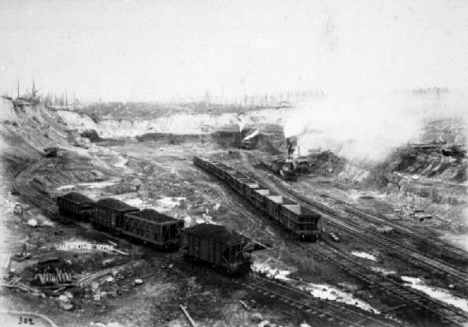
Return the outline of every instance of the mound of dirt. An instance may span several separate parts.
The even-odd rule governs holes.
[[[162,133],[146,133],[135,137],[139,142],[156,141],[161,141],[166,142],[169,144],[179,144],[184,142],[193,141],[200,141],[207,136],[206,135],[200,134],[182,134]]]
[[[468,163],[466,159],[458,158],[444,155],[442,152],[434,151],[427,151],[422,149],[404,148],[397,151],[384,163],[379,167],[382,172],[397,172],[401,173],[427,177],[449,182],[462,183],[468,181],[466,171],[468,168]]]

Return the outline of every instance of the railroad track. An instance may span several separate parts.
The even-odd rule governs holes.
[[[315,319],[319,319],[324,322],[320,326],[367,327],[365,326],[380,327],[398,327],[403,326],[400,322],[387,319],[383,316],[377,316],[373,313],[360,310],[347,305],[322,300],[314,297],[308,293],[284,284],[279,281],[267,278],[255,272],[251,272],[247,278],[232,278],[223,274],[214,273],[212,268],[205,265],[195,265],[189,260],[184,259],[181,255],[176,253],[168,255],[162,257],[158,256],[158,260],[165,263],[165,265],[176,264],[184,271],[190,271],[190,275],[197,274],[205,276],[208,274],[210,280],[216,279],[224,281],[221,283],[232,283],[237,285],[242,288],[254,291],[263,296],[275,301],[280,301],[299,310]]]
[[[345,254],[325,245],[321,241],[314,244],[300,244],[304,247],[318,247],[321,249],[314,251],[327,260],[341,267],[341,269],[358,278],[369,285],[370,289],[381,290],[392,297],[393,308],[403,308],[410,307],[421,308],[430,312],[442,318],[442,323],[450,323],[457,326],[463,326],[463,321],[459,321],[456,317],[462,317],[468,320],[468,313],[456,307],[434,299],[421,292],[407,287],[392,279],[377,273]],[[383,310],[386,311],[394,311],[391,307]],[[446,314],[451,311],[452,315]]]
[[[454,276],[464,282],[468,281],[468,277],[465,273],[438,260],[428,257],[421,253],[411,248],[395,243],[395,241],[388,239],[377,233],[373,233],[347,221],[345,222],[331,215],[341,216],[338,212],[319,203],[306,198],[287,188],[276,181],[272,182],[257,174],[244,153],[241,153],[242,159],[244,163],[257,180],[280,193],[286,193],[293,197],[298,203],[306,207],[322,213],[322,218],[328,222],[347,231],[360,238],[371,241],[380,246],[401,254],[407,258],[412,258],[418,260],[418,262],[431,268],[435,268],[448,274]],[[456,319],[453,314],[468,320],[468,314],[462,310],[434,299],[412,289],[404,286],[361,265],[344,254],[321,245],[321,250],[316,252],[322,254],[327,258],[340,266],[346,271],[373,286],[385,290],[388,294],[393,294],[414,306],[422,308],[431,312],[442,318],[442,322],[446,323],[450,323],[457,326],[463,326],[463,322]],[[446,311],[452,312],[452,315],[448,315]]]
[[[38,188],[31,184],[33,180],[32,177],[34,171],[42,166],[43,162],[41,160],[31,165],[20,173],[15,179],[13,184],[15,190],[21,194],[27,201],[43,210],[45,214],[51,215],[55,214],[58,210],[56,203],[48,196],[46,194],[39,191]]]
[[[425,239],[419,236],[419,234],[412,230],[389,220],[385,217],[378,214],[372,213],[366,210],[358,208],[343,201],[330,196],[326,195],[326,197],[331,199],[343,207],[345,211],[351,214],[371,222],[377,221],[383,223],[387,226],[389,226],[396,230],[403,235],[409,238],[416,239],[423,243],[430,243],[430,245],[439,248],[441,248],[450,252],[454,255],[461,258],[468,258],[468,252],[453,246],[447,243],[437,239],[433,239],[429,242]],[[461,270],[456,267],[440,259],[435,259],[440,261],[446,265],[451,267],[457,270]],[[417,248],[416,251],[421,252]]]
[[[463,284],[468,282],[468,274],[465,272],[441,260],[431,257],[416,249],[402,244],[397,241],[390,239],[375,231],[368,229],[364,229],[358,224],[348,219],[343,219],[337,211],[314,200],[308,199],[294,191],[288,189],[279,183],[275,183],[285,192],[293,196],[298,202],[306,207],[311,207],[322,214],[323,219],[327,220],[327,222],[339,228],[343,229],[364,240],[369,241],[386,249],[402,254],[404,258],[417,260],[421,264],[438,270],[449,275],[453,278],[460,280]]]
[[[250,275],[252,282],[245,285],[249,288],[257,290],[258,292],[275,300],[279,300],[296,308],[310,315],[323,320],[331,324],[335,324],[341,326],[357,326],[359,327],[372,325],[374,327],[390,327],[401,326],[402,324],[394,321],[390,321],[384,317],[376,318],[374,314],[361,311],[354,310],[347,306],[341,305],[331,302],[318,299],[308,293],[283,284],[267,278],[263,277],[256,273]]]
[[[331,224],[345,230],[362,239],[370,241],[388,250],[391,250],[402,255],[405,258],[410,258],[417,261],[421,264],[438,270],[449,275],[465,284],[468,282],[468,274],[465,272],[440,260],[430,257],[418,250],[401,244],[394,240],[387,238],[380,233],[371,230],[365,229],[348,219],[343,218],[339,212],[314,200],[310,199],[283,185],[275,179],[270,181],[256,173],[245,153],[241,153],[242,158],[244,163],[252,174],[263,183],[275,189],[280,189],[281,193],[286,193],[293,197],[299,204],[317,211],[322,214],[322,218]]]

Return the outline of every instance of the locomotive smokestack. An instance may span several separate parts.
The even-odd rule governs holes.
[[[288,156],[291,156],[294,152],[297,146],[297,138],[296,136],[286,137],[287,150]]]

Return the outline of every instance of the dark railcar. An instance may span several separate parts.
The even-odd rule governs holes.
[[[223,226],[203,223],[183,230],[184,240],[183,250],[184,255],[191,259],[198,260],[226,270],[230,274],[242,274],[247,273],[250,269],[251,263],[251,254],[252,248],[250,243],[250,239],[235,232],[229,230]]]
[[[194,163],[209,172],[223,180],[248,201],[253,204],[260,210],[265,213],[295,235],[302,240],[316,240],[320,234],[318,225],[321,217],[320,215],[305,208],[299,205],[295,202],[282,196],[271,194],[270,190],[265,188],[255,180],[221,163],[208,161],[195,157]]]
[[[114,199],[110,198],[106,198],[95,202],[94,207],[93,214],[90,218],[91,222],[98,228],[108,229],[114,232],[119,233],[121,232],[123,216],[126,213],[135,212],[140,210],[135,207],[129,205],[121,201]]]
[[[77,192],[71,192],[61,196],[57,196],[57,204],[59,208],[60,213],[66,215],[71,216],[80,220],[86,220],[92,210],[94,202],[93,200]]]
[[[282,216],[286,219],[290,221],[294,224],[294,233],[300,238],[306,240],[317,240],[319,237],[319,228],[318,224],[321,217],[320,214],[314,212],[298,204],[283,204],[282,207]]]
[[[153,244],[162,249],[176,249],[180,247],[181,239],[181,229],[183,226],[184,222],[160,213],[151,209],[145,209],[141,211],[130,212],[123,215],[122,226],[122,234],[130,236]]]
[[[280,195],[269,195],[265,197],[266,211],[271,217],[283,224],[285,223],[281,213],[281,209],[282,209],[281,205],[286,204],[295,204],[295,202],[291,200]],[[287,227],[287,221],[285,227]]]
[[[244,193],[244,186],[242,182],[242,180],[246,180],[250,178],[244,174],[239,172],[235,172],[235,173],[231,175],[228,181],[228,182],[239,194],[243,195]]]
[[[259,209],[264,212],[266,212],[266,201],[265,197],[269,195],[270,195],[270,190],[266,188],[260,188],[253,190],[252,196],[254,203],[255,206]]]
[[[253,196],[253,191],[256,189],[262,188],[262,186],[257,182],[256,181],[249,178],[247,179],[242,179],[241,181],[243,185],[243,194],[245,198],[246,199],[250,202],[253,203],[252,194]]]
[[[235,172],[236,171],[232,168],[225,165],[221,163],[219,165],[218,163],[218,168],[220,171],[220,178],[221,178],[226,181],[228,180],[229,176]]]

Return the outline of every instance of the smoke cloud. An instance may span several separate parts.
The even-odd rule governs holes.
[[[352,161],[375,163],[383,160],[391,153],[394,148],[404,145],[411,141],[419,142],[423,126],[430,119],[453,117],[467,119],[463,104],[466,100],[466,93],[449,92],[445,94],[440,94],[430,91],[426,94],[418,94],[408,91],[400,91],[385,95],[368,93],[364,95],[329,96],[327,100],[317,100],[305,101],[299,104],[298,114],[284,125],[284,137],[297,136],[297,144],[303,155],[311,151],[324,151],[329,150]]]

